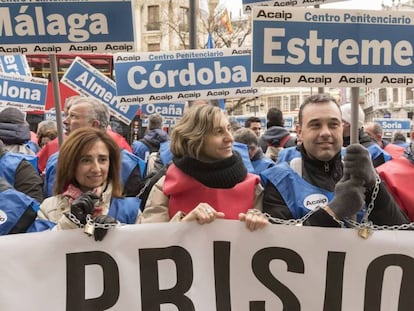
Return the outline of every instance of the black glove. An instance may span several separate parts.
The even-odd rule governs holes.
[[[95,194],[91,192],[87,192],[80,195],[77,199],[72,202],[71,207],[71,213],[79,220],[81,224],[85,225],[86,223],[86,217],[88,214],[92,215],[95,207],[95,203],[97,203],[99,199],[99,197]]]
[[[117,224],[117,220],[110,216],[106,215],[99,215],[94,219],[94,223],[99,225],[100,224]],[[95,241],[102,241],[106,235],[108,229],[100,228],[99,228],[96,226],[95,225],[94,234]]]
[[[341,219],[355,215],[363,206],[365,198],[364,194],[365,190],[360,180],[352,178],[348,179],[343,178],[336,184],[335,189],[335,193],[334,198],[328,205],[335,214],[336,214],[337,218]]]
[[[375,185],[377,173],[372,163],[371,156],[369,152],[366,148],[359,144],[352,144],[346,148],[346,153],[344,159],[344,170],[349,177],[361,180],[364,186],[368,189],[372,188]]]

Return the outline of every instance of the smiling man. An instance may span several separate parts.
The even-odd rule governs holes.
[[[370,203],[374,189],[379,192],[374,202],[374,208],[368,218],[373,222],[377,224],[398,224],[407,223],[408,219],[401,211],[384,185],[379,180],[372,164],[368,150],[359,144],[355,144],[348,147],[344,159],[341,158],[341,152],[343,128],[341,110],[334,98],[328,95],[319,94],[306,98],[299,111],[299,122],[296,129],[303,142],[300,148],[301,157],[294,159],[289,163],[281,163],[261,173],[266,182],[263,203],[263,210],[273,217],[285,220],[290,219],[300,219],[310,212],[315,211],[304,224],[320,226],[339,226],[341,221],[353,216],[359,212],[363,206]]]

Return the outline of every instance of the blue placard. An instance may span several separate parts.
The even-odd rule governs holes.
[[[33,1],[19,0],[13,1],[3,1],[0,8],[0,54],[35,53],[78,53],[97,52],[101,53],[108,52],[133,51],[134,43],[133,18],[131,1],[123,0],[80,1],[62,0],[58,1],[52,0]]]
[[[414,83],[413,63],[414,59],[414,12],[336,10],[318,9],[253,7],[253,17],[252,84],[256,86],[288,86],[357,87],[406,87]]]
[[[13,106],[23,110],[43,110],[46,102],[48,81],[47,79],[37,78],[32,77],[20,76],[13,74],[8,74],[0,73],[0,105],[3,107]]]
[[[31,76],[31,72],[28,64],[25,55],[17,54],[19,55],[0,55],[0,72],[12,74],[16,74],[24,76]]]
[[[292,116],[285,116],[283,117],[284,121],[284,126],[286,129],[293,130],[295,129],[294,117]]]
[[[258,88],[251,88],[251,64],[250,49],[208,49],[204,50],[190,50],[170,52],[142,53],[122,53],[114,55],[114,62],[116,77],[117,90],[120,102],[133,103],[158,103],[218,99],[229,97],[249,97],[258,95]]]
[[[157,103],[153,104],[143,104],[141,107],[141,112],[146,115],[150,115],[155,113],[159,114],[164,117],[178,118],[182,117],[184,111],[185,105],[184,103]]]
[[[397,119],[385,118],[383,119],[373,119],[376,123],[380,124],[383,130],[389,132],[399,131],[404,132],[410,132],[411,130],[411,120],[409,119]]]
[[[139,105],[131,105],[118,102],[116,96],[116,89],[115,82],[103,74],[98,70],[79,57],[77,56],[62,78],[61,82],[78,92],[84,95],[94,97],[107,104],[112,114],[123,122],[129,124],[135,116],[139,108]]]

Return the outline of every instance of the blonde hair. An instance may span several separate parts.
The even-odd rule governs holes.
[[[171,144],[170,146],[172,154],[177,157],[181,157],[185,155],[198,159],[205,140],[205,136],[213,132],[217,120],[224,116],[224,112],[218,107],[206,104],[201,104],[199,105],[194,105],[185,112],[183,116],[173,129],[171,135]]]

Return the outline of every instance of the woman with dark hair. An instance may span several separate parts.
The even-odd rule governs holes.
[[[191,221],[196,220],[199,224],[209,223],[218,218],[233,219],[238,219],[246,222],[246,226],[251,230],[261,228],[268,223],[267,218],[261,213],[262,205],[262,187],[258,176],[248,173],[240,155],[232,150],[234,140],[227,117],[220,108],[204,104],[206,105],[193,105],[184,115],[174,128],[171,135],[171,151],[173,155],[173,162],[168,168],[166,174],[155,184],[150,193],[143,212],[138,219],[138,223],[177,221]]]
[[[119,221],[123,223],[135,223],[139,208],[139,201],[134,197],[122,198],[122,187],[120,179],[120,154],[119,147],[107,133],[98,129],[90,127],[83,127],[72,132],[60,147],[54,190],[55,195],[45,200],[40,207],[39,217],[56,223],[55,229],[71,229],[85,226],[85,232],[91,235],[95,234],[95,239],[101,240],[106,233],[105,227],[111,227],[107,224],[115,224]]]

